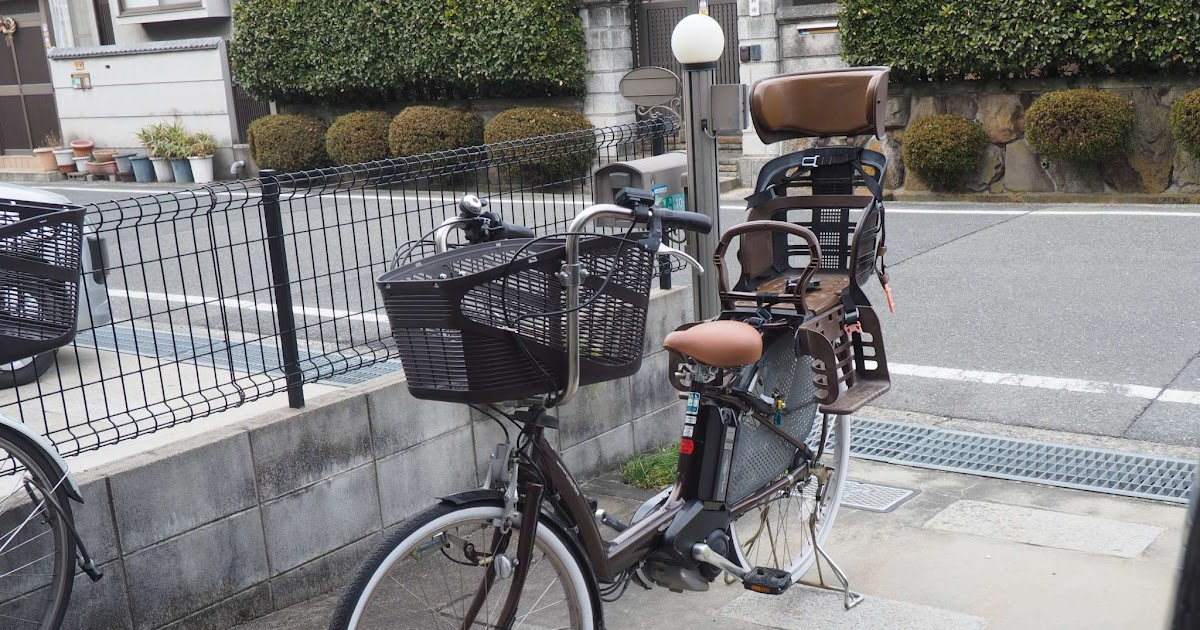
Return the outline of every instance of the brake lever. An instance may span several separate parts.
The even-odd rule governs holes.
[[[693,257],[681,251],[660,242],[656,254],[659,255],[676,255],[684,259],[690,265],[696,268],[701,276],[705,273],[704,267]]]

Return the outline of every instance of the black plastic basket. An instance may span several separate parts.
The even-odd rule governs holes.
[[[74,206],[7,201],[0,201],[0,363],[8,363],[55,349],[70,343],[76,330],[81,261],[84,209]]]
[[[453,402],[482,403],[526,398],[563,389],[567,370],[565,290],[558,277],[565,255],[563,238],[516,239],[459,248],[387,271],[377,281],[413,396]],[[633,241],[607,236],[590,236],[580,239],[580,259],[587,273],[580,286],[580,385],[586,385],[631,375],[640,368],[654,255]]]

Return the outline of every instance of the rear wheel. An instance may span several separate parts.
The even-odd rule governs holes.
[[[63,509],[66,518],[71,518],[71,508],[62,480],[41,450],[14,430],[0,425],[0,627],[12,630],[57,630],[60,626],[71,594],[74,572],[75,546],[60,515],[45,499],[52,495]]]
[[[828,424],[827,438],[822,442],[822,432],[818,430],[808,443],[814,453],[821,453],[821,459],[812,466],[810,475],[788,490],[779,492],[764,504],[741,515],[731,528],[734,547],[742,564],[747,568],[764,567],[788,571],[796,581],[811,569],[816,558],[814,542],[823,546],[832,528],[840,506],[849,461],[850,421],[846,416],[826,417],[822,420]]]
[[[500,531],[505,508],[496,504],[463,507],[446,505],[433,506],[408,520],[371,552],[343,592],[330,625],[330,630],[409,629],[461,628],[471,610],[476,610],[474,628],[498,628],[500,610],[509,594],[516,557],[517,535],[524,523],[514,523],[508,534]],[[590,582],[565,539],[553,528],[543,523],[537,528],[533,555],[512,628],[589,630],[594,627]]]

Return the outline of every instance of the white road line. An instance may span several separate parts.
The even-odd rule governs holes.
[[[1200,392],[1184,390],[1179,390],[1132,384],[1125,384],[1069,378],[959,369],[896,363],[889,363],[889,371],[894,374],[972,383],[1006,385],[1042,389],[1114,395],[1152,400],[1200,405]]]
[[[192,305],[217,305],[244,310],[274,313],[276,309],[273,305],[237,299],[179,294],[169,294],[153,292],[131,291],[109,288],[109,296]],[[331,320],[336,319],[351,320],[372,323],[387,323],[386,316],[363,312],[354,312],[345,310],[295,306],[293,312],[299,315]]]

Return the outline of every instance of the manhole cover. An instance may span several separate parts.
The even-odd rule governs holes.
[[[890,512],[917,495],[920,491],[890,486],[847,480],[842,500],[842,505],[866,511],[885,513]]]

